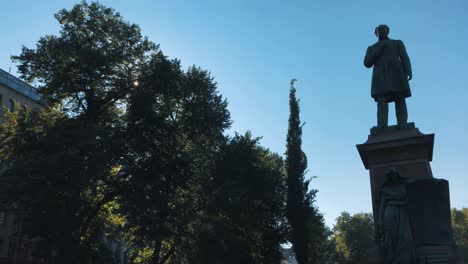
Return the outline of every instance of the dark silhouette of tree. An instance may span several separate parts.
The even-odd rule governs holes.
[[[232,138],[221,147],[212,174],[213,180],[207,187],[208,202],[206,210],[194,235],[197,238],[190,257],[190,262],[195,264],[210,263],[236,264],[241,263],[247,264],[252,263],[277,264],[281,263],[282,255],[279,244],[286,242],[285,200],[286,192],[282,158],[278,155],[272,153],[258,144],[258,139],[251,136],[250,131],[244,135],[237,135]]]
[[[309,190],[309,186],[310,180],[305,180],[305,175],[307,167],[307,159],[305,154],[302,150],[302,126],[299,115],[300,111],[299,106],[299,101],[296,97],[296,90],[294,86],[295,78],[291,82],[289,102],[290,108],[289,124],[287,138],[286,162],[287,182],[287,218],[291,228],[290,239],[298,264],[323,263],[324,254],[324,250],[326,239],[324,221],[322,216],[314,204],[316,190]]]
[[[224,140],[223,132],[230,124],[227,102],[218,94],[216,85],[209,73],[193,66],[186,71],[182,71],[178,60],[170,60],[159,51],[143,69],[138,87],[134,89],[131,95],[127,118],[126,141],[126,150],[123,173],[126,179],[125,190],[121,197],[122,208],[130,226],[135,230],[134,234],[127,240],[141,250],[148,246],[152,252],[151,263],[157,264],[163,262],[183,246],[183,239],[187,233],[189,224],[203,207],[203,200],[199,188],[207,179],[210,166],[220,145]]]
[[[61,27],[59,35],[48,35],[39,39],[34,49],[23,47],[21,55],[11,57],[20,64],[18,68],[22,78],[33,82],[38,88],[48,113],[58,112],[61,118],[51,119],[45,117],[38,119],[45,124],[30,123],[32,127],[41,127],[36,131],[31,129],[29,134],[18,136],[10,142],[8,151],[22,155],[11,155],[9,174],[15,176],[10,187],[11,194],[10,198],[26,211],[26,217],[30,219],[30,228],[25,230],[28,235],[42,237],[42,257],[49,258],[53,249],[57,252],[56,263],[82,263],[88,260],[92,254],[100,252],[95,243],[102,235],[102,224],[98,215],[103,205],[115,199],[119,192],[119,178],[112,174],[113,167],[120,163],[122,141],[117,128],[123,126],[122,105],[133,88],[135,79],[149,53],[155,52],[157,47],[142,36],[137,25],[126,22],[112,9],[96,3],[89,4],[83,1],[69,10],[63,9],[55,15]]]
[[[44,107],[40,113],[33,113],[26,108],[16,107],[16,112],[8,112],[0,128],[0,155],[7,166],[2,178],[1,192],[18,214],[25,236],[38,238],[35,256],[49,263],[113,263],[113,257],[103,238],[125,240],[128,252],[134,262],[159,264],[194,263],[281,263],[280,245],[285,242],[289,233],[286,217],[286,176],[282,158],[260,146],[250,134],[230,138],[224,135],[231,122],[226,100],[218,92],[215,81],[208,72],[194,66],[183,71],[178,60],[167,58],[156,45],[142,36],[138,26],[124,21],[117,12],[100,4],[83,2],[67,10],[63,9],[55,15],[61,27],[59,34],[41,37],[34,49],[24,47],[21,54],[12,58],[20,64],[18,68],[22,78],[35,84],[39,89]],[[292,88],[296,111],[290,122],[287,169],[289,189],[288,202],[292,232],[291,239],[300,255],[309,260],[321,258],[318,241],[324,237],[323,219],[314,206],[315,191],[308,191],[308,182],[303,180],[307,163],[300,147],[299,111]]]

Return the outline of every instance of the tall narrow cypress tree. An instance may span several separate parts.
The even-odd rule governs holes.
[[[299,115],[300,111],[299,105],[299,101],[296,97],[296,90],[294,86],[295,79],[291,80],[289,104],[290,106],[290,113],[287,139],[286,164],[288,192],[287,203],[287,216],[291,229],[290,238],[296,257],[298,264],[323,263],[323,259],[324,253],[322,249],[326,240],[325,233],[325,229],[323,217],[314,205],[316,190],[309,191],[309,181],[304,178],[307,167],[307,158],[305,154],[302,150],[302,126]]]

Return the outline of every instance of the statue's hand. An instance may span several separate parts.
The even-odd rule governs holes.
[[[380,46],[383,48],[385,48],[388,44],[387,45],[387,40],[385,39],[383,39],[379,41]]]
[[[409,74],[408,75],[407,77],[408,79],[409,82],[412,78],[412,74],[411,73]]]

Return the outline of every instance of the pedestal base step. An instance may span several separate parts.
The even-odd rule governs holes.
[[[442,252],[440,253],[434,253],[429,255],[423,256],[420,257],[420,264],[449,264],[449,253],[447,252]]]

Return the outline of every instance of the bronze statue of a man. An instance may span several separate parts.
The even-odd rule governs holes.
[[[412,96],[408,81],[412,79],[412,71],[410,61],[403,43],[401,40],[388,39],[389,27],[385,25],[379,25],[375,30],[375,34],[378,38],[378,41],[367,49],[364,61],[364,65],[368,68],[373,67],[373,71],[371,91],[371,95],[378,104],[377,118],[378,127],[383,128],[388,126],[388,102],[395,102],[395,106],[398,125],[403,125],[407,123],[407,110],[405,98]]]

